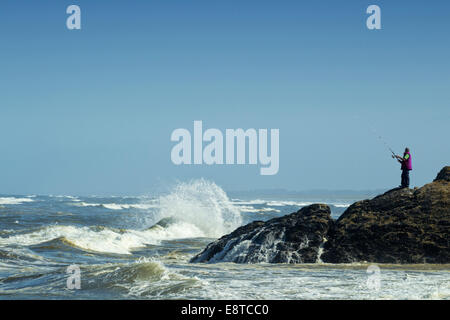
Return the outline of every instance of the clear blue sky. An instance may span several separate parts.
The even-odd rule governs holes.
[[[399,154],[408,145],[413,155],[412,185],[421,185],[433,179],[440,168],[449,163],[450,77],[450,1],[283,1],[247,0],[97,1],[1,0],[0,6],[0,193],[17,194],[141,194],[174,181],[203,177],[211,180],[228,190],[283,188],[294,190],[317,189],[373,189],[397,186],[400,181],[400,168],[370,128],[380,133]],[[259,166],[174,166],[170,159],[170,133],[177,128],[192,128],[193,120],[202,120],[205,127],[220,128],[280,128],[280,170],[276,176],[259,176]],[[369,4],[378,4],[382,10],[382,30],[370,31],[365,27],[365,11]],[[80,5],[82,12],[82,31],[66,30],[66,8],[71,4]]]

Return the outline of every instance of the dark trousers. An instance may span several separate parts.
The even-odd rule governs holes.
[[[409,170],[405,169],[402,170],[401,181],[401,187],[405,188],[409,188],[410,181],[409,174]]]

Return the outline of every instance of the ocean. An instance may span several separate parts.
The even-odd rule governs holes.
[[[272,299],[450,299],[450,265],[408,265],[357,263],[351,264],[332,264],[322,263],[319,256],[315,264],[237,264],[224,262],[212,264],[189,263],[190,259],[212,241],[242,225],[255,220],[266,220],[294,212],[304,206],[317,202],[329,204],[334,218],[338,218],[355,199],[348,197],[311,197],[252,195],[228,194],[213,182],[200,179],[185,183],[180,183],[167,192],[159,194],[140,196],[13,195],[0,195],[0,299]],[[73,273],[68,272],[68,266],[79,267],[80,289],[68,287],[68,280]]]

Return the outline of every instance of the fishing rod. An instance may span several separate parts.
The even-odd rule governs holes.
[[[371,128],[373,132],[374,133],[378,136],[378,140],[379,138],[380,140],[391,153],[392,158],[396,159],[398,157],[391,147],[388,144],[382,136],[377,134],[376,130],[373,128]]]
[[[396,154],[392,149],[380,135],[379,138],[388,149],[392,154],[392,158],[397,158],[397,155]]]
[[[393,159],[394,157],[395,159],[397,155],[395,153],[390,147],[387,148],[391,151]]]

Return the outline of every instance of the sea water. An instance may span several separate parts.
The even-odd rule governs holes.
[[[242,225],[255,220],[266,220],[293,212],[314,202],[328,203],[335,219],[355,200],[347,197],[300,198],[295,196],[267,196],[229,195],[213,182],[201,179],[176,185],[168,192],[154,195],[110,197],[62,195],[0,195],[0,299],[450,299],[450,265],[391,265],[379,264],[379,287],[369,286],[368,263],[342,264],[322,264],[319,256],[316,264],[249,264],[219,263],[207,264],[189,263],[190,259],[212,241]],[[79,266],[81,288],[70,290],[67,285],[68,266]]]

